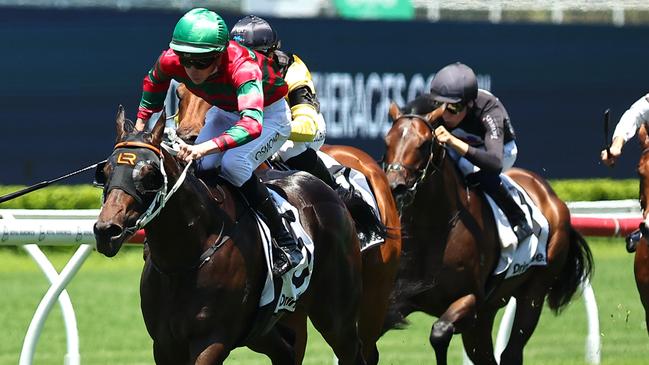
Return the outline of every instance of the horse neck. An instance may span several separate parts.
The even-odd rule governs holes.
[[[440,145],[434,155],[438,156],[443,155],[441,161],[433,161],[431,164],[433,169],[429,174],[422,182],[419,187],[413,205],[420,213],[415,213],[413,223],[420,222],[422,226],[436,230],[447,228],[452,220],[456,217],[458,213],[466,204],[464,189],[464,184],[451,160],[445,156]]]
[[[189,267],[196,264],[198,259],[207,247],[216,240],[219,233],[227,231],[229,220],[227,213],[219,207],[207,190],[195,177],[188,175],[185,181],[169,200],[158,216],[145,227],[149,249],[157,265],[163,268],[170,268]],[[169,182],[170,187],[174,185],[175,179]]]

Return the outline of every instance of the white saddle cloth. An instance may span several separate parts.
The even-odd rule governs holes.
[[[291,210],[295,219],[287,228],[294,234],[295,238],[303,242],[302,249],[303,258],[301,262],[282,276],[282,286],[279,296],[280,296],[274,311],[276,313],[281,310],[293,312],[298,299],[307,290],[310,280],[310,276],[313,270],[314,256],[314,245],[312,240],[301,225],[297,209],[282,197],[269,188],[270,194],[276,205],[282,213]],[[267,275],[264,288],[260,300],[260,307],[271,303],[275,298],[272,272],[271,271],[273,257],[271,251],[271,236],[268,228],[264,221],[257,216],[258,227],[260,231],[266,259],[267,269]]]
[[[491,198],[485,194],[494,214],[502,247],[499,262],[494,272],[497,275],[506,271],[505,279],[524,273],[530,266],[547,265],[547,244],[549,229],[549,225],[547,220],[526,192],[508,176],[501,174],[501,179],[509,192],[524,212],[528,223],[533,229],[534,234],[529,237],[519,244],[508,220],[504,214]]]

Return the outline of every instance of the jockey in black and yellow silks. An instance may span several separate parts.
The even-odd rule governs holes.
[[[320,112],[313,81],[306,65],[298,56],[279,49],[281,43],[277,34],[266,20],[253,15],[248,15],[235,24],[230,33],[231,39],[236,41],[243,45],[261,53],[274,60],[274,66],[278,68],[280,73],[288,85],[288,93],[286,97],[290,106],[292,120],[290,137],[278,151],[280,158],[291,168],[308,172],[324,181],[335,190],[338,186],[324,164],[318,157],[316,153],[324,143],[326,132],[325,122]]]

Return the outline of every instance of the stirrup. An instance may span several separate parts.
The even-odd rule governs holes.
[[[273,258],[273,262],[272,273],[274,277],[279,277],[283,275],[289,271],[297,266],[302,260],[303,256],[300,249],[297,244],[294,248],[284,247],[276,247],[275,250],[276,253]]]
[[[273,256],[273,265],[271,269],[273,277],[280,277],[290,270],[290,262],[288,257],[286,253],[282,249],[276,248],[279,252]]]
[[[522,242],[533,234],[533,230],[532,229],[526,221],[523,221],[512,228],[516,236],[519,243],[521,243]]]
[[[299,264],[303,258],[301,247],[303,246],[301,239],[295,240],[291,235],[291,240],[295,243],[288,245],[284,242],[281,244],[274,238],[272,242],[273,248],[273,265],[272,270],[275,277],[281,276]],[[291,234],[287,232],[287,234]]]

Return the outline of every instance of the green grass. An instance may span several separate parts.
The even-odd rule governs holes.
[[[93,253],[68,288],[77,316],[80,338],[82,364],[152,364],[151,342],[144,327],[139,308],[139,275],[142,263],[140,247],[133,247],[125,250],[111,260]],[[602,348],[602,364],[646,364],[649,357],[649,342],[642,309],[633,279],[633,256],[626,253],[621,239],[600,239],[590,238],[596,262],[596,272],[593,283],[599,309]],[[0,365],[17,364],[24,336],[34,311],[48,286],[45,278],[30,258],[18,250],[1,249],[0,257]],[[545,310],[538,327],[525,351],[525,364],[584,364],[586,317],[583,300],[574,301],[558,318]],[[413,364],[434,363],[432,351],[427,340],[434,318],[418,313],[409,317],[411,324],[407,329],[388,332],[380,341],[381,364]],[[62,364],[66,345],[63,322],[57,305],[49,316],[38,344],[34,365]],[[311,329],[305,364],[332,364],[332,353],[316,332]],[[246,349],[237,349],[230,357],[227,364],[270,364],[267,359]],[[71,254],[70,250],[52,249],[47,252],[57,268],[61,269]],[[451,344],[449,364],[461,363],[461,340],[456,336]]]

